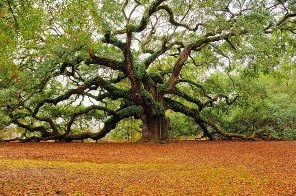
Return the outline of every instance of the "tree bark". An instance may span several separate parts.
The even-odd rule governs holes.
[[[142,120],[142,136],[139,142],[143,142],[160,143],[169,143],[171,139],[170,140],[169,127],[169,119],[166,117],[148,117],[146,116],[141,118]]]

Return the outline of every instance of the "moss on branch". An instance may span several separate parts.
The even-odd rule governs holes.
[[[142,80],[142,79],[146,74],[146,70],[145,65],[141,64],[136,64],[136,66],[134,66],[134,71],[135,75],[138,80]]]
[[[136,105],[133,105],[122,109],[117,112],[117,115],[122,119],[128,117],[137,115],[141,112],[142,108],[141,107]]]

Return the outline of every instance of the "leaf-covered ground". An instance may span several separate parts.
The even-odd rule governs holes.
[[[0,195],[296,195],[296,142],[265,142],[221,141],[213,142],[202,141],[198,142],[181,142],[163,145],[147,144],[113,143],[0,143]]]

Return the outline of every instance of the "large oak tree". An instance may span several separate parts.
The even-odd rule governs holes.
[[[207,77],[202,70],[207,69],[211,71],[218,69],[234,75],[251,70],[268,70],[276,68],[284,63],[292,62],[295,55],[295,33],[296,5],[294,1],[272,0],[223,0],[219,1],[209,0],[99,0],[79,1],[73,0],[49,1],[35,0],[7,0],[0,5],[1,45],[0,57],[1,95],[1,121],[3,125],[14,124],[25,129],[27,133],[34,133],[27,139],[53,139],[70,141],[76,139],[92,138],[98,140],[111,131],[124,118],[133,117],[142,121],[142,141],[161,142],[169,142],[169,121],[165,114],[168,109],[182,113],[194,119],[206,136],[212,139],[212,133],[216,132],[229,138],[234,137],[246,139],[255,139],[256,135],[246,135],[227,132],[215,122],[200,114],[202,110],[223,102],[230,104],[239,96],[236,91],[215,94],[207,90],[203,84]],[[104,120],[104,127],[97,132],[84,130],[93,119]],[[82,132],[75,132],[76,128],[81,128]]]

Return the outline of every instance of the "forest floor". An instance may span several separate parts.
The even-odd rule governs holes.
[[[243,141],[192,141],[160,145],[152,144],[118,143],[18,143],[0,143],[0,195],[137,195],[296,195],[296,142],[268,141],[247,142]]]

